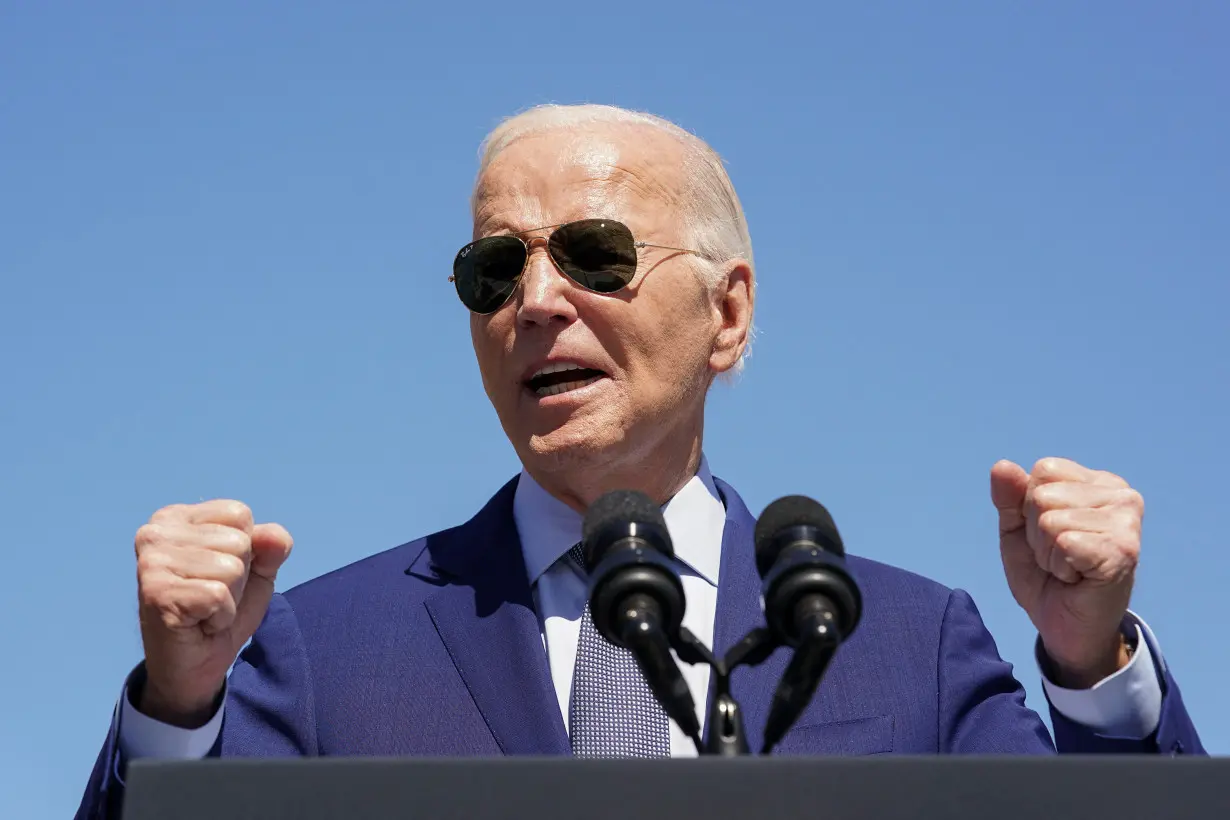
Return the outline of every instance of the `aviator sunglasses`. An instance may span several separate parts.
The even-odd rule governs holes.
[[[523,235],[551,229],[546,242],[547,251],[557,268],[572,281],[586,290],[602,294],[612,294],[627,286],[636,274],[638,249],[648,247],[701,255],[699,251],[636,241],[628,227],[620,222],[608,219],[588,219],[525,231],[515,234],[484,237],[462,247],[455,258],[450,281],[454,282],[459,298],[470,311],[479,314],[492,314],[507,302],[522,277],[530,255],[530,241],[523,239]]]

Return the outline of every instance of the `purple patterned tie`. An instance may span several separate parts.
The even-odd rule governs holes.
[[[591,758],[670,758],[670,733],[668,717],[652,693],[631,653],[607,641],[594,626],[587,603],[582,616],[569,707],[569,734],[574,756]],[[584,578],[586,574],[582,549],[577,545],[567,555]]]

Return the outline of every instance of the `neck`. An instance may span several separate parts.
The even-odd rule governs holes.
[[[644,493],[657,504],[664,505],[698,472],[702,454],[702,437],[699,430],[692,436],[679,436],[674,442],[665,442],[645,456],[620,459],[598,456],[585,465],[573,465],[561,471],[546,471],[527,467],[527,471],[551,495],[583,515],[595,500],[606,493],[616,490],[634,490]]]

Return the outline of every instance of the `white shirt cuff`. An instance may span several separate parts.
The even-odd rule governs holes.
[[[144,715],[132,705],[128,696],[128,688],[126,684],[120,696],[120,715],[118,741],[121,753],[127,761],[139,758],[172,759],[201,759],[207,756],[220,734],[222,726],[225,700],[225,689],[221,705],[208,723],[198,729],[188,729],[167,724]]]
[[[1077,690],[1060,687],[1043,676],[1043,687],[1052,706],[1065,717],[1105,737],[1144,739],[1156,730],[1160,721],[1163,693],[1150,641],[1146,640],[1144,633],[1149,628],[1130,611],[1124,623],[1125,633],[1135,635],[1136,649],[1127,665],[1089,689]],[[1040,666],[1042,649],[1040,640],[1038,646]]]

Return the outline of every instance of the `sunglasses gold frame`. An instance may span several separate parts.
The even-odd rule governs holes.
[[[526,248],[526,260],[517,276],[519,284],[534,248],[546,246],[551,236],[534,237],[527,241],[522,237],[526,234],[530,234],[548,230],[553,231],[559,228],[579,222],[612,222],[623,226],[631,234],[631,230],[626,224],[619,220],[603,218],[590,218],[551,225],[505,234],[496,234],[491,236],[510,236],[520,239]],[[655,248],[697,255],[703,258],[709,258],[704,252],[697,250],[657,244],[634,240],[633,245],[634,249]],[[548,251],[552,264],[563,277],[578,287],[583,287],[564,272]],[[448,277],[449,282],[455,282],[455,276],[451,273]],[[482,237],[467,244],[471,245],[488,237]]]

